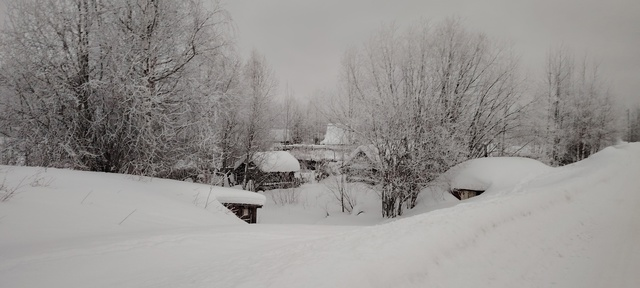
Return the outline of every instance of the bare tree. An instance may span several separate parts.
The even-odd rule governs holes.
[[[341,208],[341,212],[352,213],[354,208],[358,204],[358,200],[351,185],[354,184],[347,182],[347,175],[341,174],[337,174],[332,181],[327,181],[325,185],[340,204]]]
[[[547,134],[546,148],[549,161],[553,165],[562,165],[578,161],[587,157],[591,154],[612,143],[617,133],[615,127],[616,118],[613,108],[613,101],[606,82],[600,76],[598,66],[585,57],[580,63],[576,64],[572,52],[562,47],[551,50],[548,56],[545,87],[547,93],[546,102],[543,109],[546,120]]]
[[[274,120],[274,113],[272,112],[273,98],[277,88],[277,84],[272,71],[266,62],[266,59],[255,50],[254,50],[244,66],[243,73],[243,80],[245,84],[243,101],[244,109],[242,110],[243,128],[241,134],[241,151],[244,158],[245,168],[244,179],[241,180],[246,189],[249,164],[253,159],[254,154],[267,148],[269,141],[269,129],[272,128]]]
[[[291,129],[293,125],[294,113],[297,104],[294,98],[294,92],[290,89],[288,85],[287,85],[284,92],[284,97],[282,105],[283,127],[284,127],[283,136],[282,134],[283,139],[278,139],[285,141],[291,141],[292,137],[291,133]]]
[[[94,0],[28,0],[11,3],[7,28],[2,32],[2,90],[7,117],[2,119],[5,134],[19,140],[17,144],[23,151],[27,165],[62,166],[101,171],[170,176],[180,163],[199,168],[212,163],[191,163],[194,155],[211,154],[216,131],[205,128],[212,123],[201,119],[214,119],[207,114],[218,107],[217,101],[225,92],[224,85],[206,86],[205,82],[224,82],[227,67],[223,63],[232,50],[227,49],[231,44],[228,29],[229,17],[217,3],[212,9],[205,9],[199,0],[177,2],[160,0],[123,1],[119,0],[98,1]]]
[[[629,142],[636,142],[640,141],[640,106],[638,106],[634,109],[627,109],[626,114],[626,131],[625,140]]]
[[[432,28],[424,22],[403,32],[392,26],[382,28],[360,51],[348,53],[343,61],[343,92],[333,109],[339,111],[335,118],[346,125],[362,143],[373,145],[379,159],[375,168],[381,187],[383,217],[394,217],[402,214],[404,206],[413,207],[421,187],[455,164],[467,158],[487,155],[487,149],[497,137],[512,125],[519,111],[516,104],[518,96],[517,62],[507,47],[493,43],[482,34],[466,31],[458,20],[448,20]],[[356,106],[362,109],[349,109]]]
[[[548,53],[547,60],[546,81],[548,98],[547,113],[547,138],[550,142],[548,146],[548,155],[553,164],[558,164],[563,153],[560,148],[567,145],[563,141],[563,130],[566,113],[563,113],[568,105],[570,95],[571,95],[574,65],[574,61],[569,52],[563,48],[559,48]]]

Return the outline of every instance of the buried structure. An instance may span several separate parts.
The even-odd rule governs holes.
[[[514,189],[519,183],[523,183],[534,176],[550,171],[552,168],[536,160],[522,157],[487,157],[483,158],[471,159],[456,165],[439,177],[438,182],[447,184],[448,192],[460,200],[468,199],[482,194],[486,191],[491,190],[495,193],[506,193]]]
[[[483,190],[476,190],[457,188],[452,188],[450,191],[451,194],[459,200],[463,200],[471,198],[480,195],[485,191]]]
[[[262,207],[266,203],[266,198],[264,195],[257,193],[243,190],[221,187],[216,187],[214,191],[215,198],[223,205],[239,218],[244,221],[251,224],[253,223],[257,223],[257,209]]]

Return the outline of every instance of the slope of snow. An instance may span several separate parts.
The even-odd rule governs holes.
[[[212,195],[208,196],[211,186],[184,182],[126,175],[64,170],[62,169],[0,166],[0,182],[5,188],[15,189],[15,195],[6,202],[0,202],[0,242],[4,244],[31,241],[39,242],[56,239],[70,238],[145,230],[198,226],[238,224],[243,223],[215,200],[215,188]],[[209,202],[204,210],[205,202],[209,196]]]
[[[480,200],[392,222],[293,246],[284,251],[278,251],[278,259],[288,259],[287,263],[266,273],[260,271],[258,262],[254,269],[246,272],[247,279],[228,277],[230,283],[263,283],[265,287],[295,287],[304,283],[308,287],[640,287],[640,248],[637,244],[640,240],[640,178],[640,144],[607,149],[580,163],[557,169],[534,179],[512,193]]]
[[[581,162],[541,173],[489,197],[481,197],[452,207],[369,227],[283,225],[229,225],[202,227],[189,226],[148,232],[140,231],[99,238],[74,238],[64,242],[43,242],[37,246],[7,241],[7,233],[15,232],[16,228],[6,229],[6,208],[28,203],[17,198],[0,205],[0,230],[0,287],[329,287],[640,287],[640,190],[640,144],[628,144],[606,149]]]

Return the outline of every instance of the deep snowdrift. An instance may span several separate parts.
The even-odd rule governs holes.
[[[525,181],[529,180],[538,175],[551,170],[552,168],[536,160],[519,157],[490,157],[469,160],[454,166],[441,177],[448,183],[449,188],[486,191],[487,190],[497,190],[509,188]]]
[[[481,201],[486,197],[516,192],[518,187],[525,184],[540,174],[548,173],[554,169],[534,159],[518,157],[490,157],[469,160],[454,166],[419,192],[416,208],[409,210],[404,214],[411,216],[456,205],[462,202],[449,193],[454,189],[461,189],[485,191],[482,195],[463,201]]]
[[[5,202],[0,202],[0,243],[43,242],[47,240],[112,234],[125,232],[226,224],[243,224],[216,200],[216,190],[209,196],[211,186],[170,180],[115,174],[75,171],[48,168],[0,166],[0,185],[4,186],[4,190],[15,190],[14,196]],[[208,196],[209,202],[204,209]]]
[[[139,231],[108,238],[74,238],[69,242],[42,241],[38,246],[7,241],[7,234],[16,232],[17,226],[3,227],[8,223],[20,224],[16,219],[6,222],[27,199],[14,199],[0,206],[0,256],[0,287],[305,287],[640,287],[640,188],[640,144],[628,144],[606,149],[586,160],[569,166],[551,169],[493,195],[451,207],[375,226],[361,228],[325,226],[265,225],[230,225],[160,230],[149,232]],[[130,206],[118,212],[116,223],[126,216]],[[76,183],[85,191],[94,186],[89,183]],[[226,222],[220,214],[212,221]],[[81,221],[74,217],[69,217],[69,221]]]

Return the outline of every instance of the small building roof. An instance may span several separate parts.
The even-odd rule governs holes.
[[[254,192],[237,189],[230,188],[226,187],[214,186],[212,193],[215,197],[217,201],[221,203],[244,204],[248,204],[253,205],[262,206],[266,203],[266,198],[264,195]]]
[[[268,151],[264,152],[257,152],[252,156],[252,161],[261,171],[266,172],[296,172],[300,171],[300,165],[297,159],[293,155],[286,151]]]
[[[332,145],[316,145],[298,144],[296,145],[289,145],[286,147],[290,150],[286,150],[290,153],[298,160],[315,161],[341,161],[352,152],[349,150],[350,146],[338,145],[340,146]]]
[[[354,159],[360,155],[364,154],[371,163],[375,165],[380,165],[381,161],[378,150],[375,146],[370,144],[371,145],[362,145],[357,147],[348,155],[344,161],[343,165],[349,165]]]

